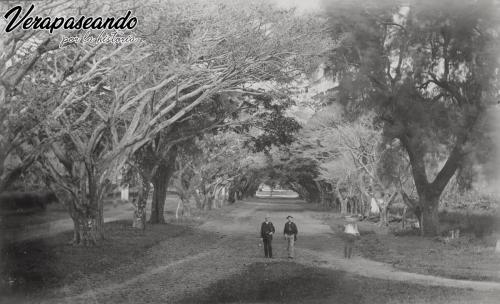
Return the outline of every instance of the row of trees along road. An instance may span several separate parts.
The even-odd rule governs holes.
[[[103,222],[103,196],[112,188],[112,182],[126,168],[138,168],[142,180],[152,180],[156,190],[153,221],[161,222],[165,181],[171,176],[175,156],[179,148],[175,144],[193,138],[193,134],[225,124],[224,115],[237,113],[243,106],[246,97],[255,94],[255,85],[265,82],[271,92],[297,75],[314,69],[320,59],[319,55],[329,46],[322,19],[296,15],[293,11],[277,9],[263,1],[192,1],[188,3],[173,1],[167,3],[147,2],[138,8],[133,1],[107,1],[97,4],[62,1],[52,1],[39,5],[35,4],[37,15],[114,15],[130,8],[138,18],[138,27],[124,35],[130,34],[143,39],[143,43],[112,45],[72,44],[59,49],[61,35],[82,35],[82,31],[49,34],[43,31],[27,31],[17,30],[2,36],[0,70],[2,124],[0,131],[0,190],[5,190],[31,166],[37,165],[37,174],[43,174],[63,202],[67,203],[74,223],[74,244],[92,245],[104,237]],[[209,119],[196,130],[189,130],[197,119]],[[137,202],[136,217],[142,217],[142,202]],[[221,102],[221,97],[239,93],[235,98]],[[229,108],[218,112],[208,104]],[[3,12],[10,2],[2,2]],[[146,154],[154,159],[142,159]]]
[[[173,184],[182,200],[178,211],[189,212],[189,197],[196,200],[198,207],[209,208],[217,205],[222,185],[228,188],[230,201],[255,192],[259,180],[277,181],[292,188],[308,201],[321,202],[331,189],[341,201],[368,186],[378,185],[386,193],[400,192],[422,210],[422,231],[431,236],[438,232],[438,205],[441,194],[456,172],[467,172],[467,159],[476,146],[484,142],[484,116],[491,104],[498,100],[498,28],[495,1],[408,1],[347,1],[325,2],[324,11],[313,15],[298,15],[292,10],[280,10],[265,1],[172,1],[168,3],[148,2],[138,8],[133,1],[107,1],[102,5],[54,0],[36,8],[39,15],[114,15],[130,8],[139,19],[137,29],[124,33],[140,37],[144,43],[116,45],[73,44],[59,49],[61,33],[49,34],[42,31],[16,31],[1,36],[0,82],[0,191],[7,190],[28,171],[44,177],[68,208],[75,225],[74,243],[91,245],[103,237],[103,196],[110,191],[118,175],[133,176],[139,181],[139,196],[135,201],[134,226],[144,227],[147,194],[153,184],[152,223],[164,223],[163,208],[168,184]],[[300,126],[282,114],[289,103],[287,86],[314,71],[321,64],[335,86],[321,102],[312,104],[321,111],[295,136]],[[249,160],[236,161],[237,154],[251,155]],[[64,35],[82,35],[81,31],[65,31]],[[413,189],[419,197],[415,201],[409,198]],[[2,12],[10,3],[2,2]]]

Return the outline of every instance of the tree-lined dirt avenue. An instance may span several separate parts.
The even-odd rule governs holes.
[[[318,0],[304,1],[262,0],[175,0],[163,1],[89,0],[0,1],[5,34],[0,36],[0,303],[285,303],[289,304],[486,303],[499,304],[500,294],[500,157],[500,1],[496,0]],[[297,225],[286,224],[289,214]],[[62,20],[64,29],[52,26]]]
[[[277,266],[280,262],[345,272],[357,276],[384,281],[388,280],[428,288],[438,286],[496,295],[500,294],[500,283],[457,280],[400,271],[387,264],[369,260],[359,256],[359,252],[350,260],[343,259],[343,243],[339,236],[339,231],[334,231],[320,219],[324,212],[311,205],[297,199],[283,198],[256,198],[237,203],[220,212],[198,227],[200,233],[214,233],[220,236],[211,248],[206,248],[174,261],[160,258],[154,267],[147,267],[142,274],[120,281],[94,287],[90,279],[84,292],[75,293],[71,288],[62,288],[54,292],[52,297],[42,303],[105,303],[121,301],[129,303],[174,303],[208,288],[213,284],[232,276],[243,273],[248,266],[257,263],[264,263]],[[268,213],[277,230],[273,243],[274,259],[264,259],[259,234],[260,224]],[[296,244],[296,259],[292,262],[287,262],[286,245],[281,233],[287,215],[292,215],[299,229],[298,240]],[[160,253],[162,246],[168,246],[168,240],[151,249]],[[339,219],[339,225],[343,222]]]

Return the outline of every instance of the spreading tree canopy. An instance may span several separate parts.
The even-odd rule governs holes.
[[[438,232],[438,204],[441,193],[472,148],[471,144],[477,124],[493,102],[498,100],[498,55],[497,51],[499,30],[497,14],[498,4],[494,1],[418,1],[405,2],[395,1],[343,1],[328,5],[327,13],[330,21],[331,34],[338,39],[339,45],[332,50],[328,67],[333,78],[338,84],[338,99],[350,109],[368,109],[377,112],[376,121],[383,124],[384,144],[399,145],[408,153],[412,174],[423,212],[423,229],[426,234],[432,235]],[[439,168],[432,173],[426,165],[428,157],[438,155]]]

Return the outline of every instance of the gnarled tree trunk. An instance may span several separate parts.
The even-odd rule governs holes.
[[[74,236],[72,241],[73,245],[91,246],[95,245],[100,240],[104,239],[104,226],[103,205],[102,201],[97,194],[93,195],[93,187],[89,187],[90,193],[84,197],[81,197],[76,200],[69,203],[69,207],[70,215],[73,221],[74,227]]]
[[[98,224],[99,220],[97,214],[91,214],[83,215],[73,217],[74,229],[74,235],[73,244],[77,245],[88,246],[94,246],[102,236],[102,227]]]
[[[173,175],[175,170],[175,161],[177,154],[174,150],[169,156],[167,160],[162,160],[158,166],[152,179],[153,187],[153,195],[151,209],[151,215],[149,221],[152,224],[161,224],[165,223],[164,212],[164,208],[167,194],[168,186]]]
[[[165,164],[161,164],[152,180],[153,184],[153,195],[151,209],[151,214],[149,222],[153,224],[161,224],[165,223],[164,214],[164,208],[167,194],[168,186],[170,180],[173,174],[173,168]]]
[[[108,181],[100,182],[98,177],[99,173],[94,163],[89,159],[83,162],[75,161],[68,164],[68,170],[74,177],[78,177],[78,182],[75,184],[75,178],[68,178],[59,174],[55,174],[55,171],[51,171],[57,185],[64,191],[60,191],[58,195],[58,199],[63,202],[67,202],[68,211],[73,221],[74,227],[74,233],[72,243],[73,245],[92,246],[104,238],[104,225],[103,202],[102,198],[109,185]]]
[[[458,168],[465,154],[464,149],[468,134],[465,132],[457,138],[455,145],[450,154],[446,162],[433,181],[429,182],[427,178],[424,156],[419,149],[419,143],[412,140],[408,137],[402,136],[400,140],[407,152],[410,160],[412,173],[419,198],[420,207],[422,207],[421,234],[428,236],[436,236],[439,232],[439,220],[438,216],[439,198],[445,187]]]
[[[153,179],[153,194],[151,206],[151,213],[149,223],[154,224],[161,224],[165,223],[164,214],[164,207],[166,199],[168,181],[171,175],[167,170],[162,172],[158,172]]]
[[[144,230],[146,223],[146,210],[147,200],[150,190],[151,186],[150,185],[150,181],[144,178],[139,178],[140,181],[139,186],[139,191],[137,196],[134,200],[134,206],[135,208],[133,216],[133,223],[131,227]]]
[[[420,198],[420,206],[423,206],[421,216],[420,222],[421,228],[420,226],[421,235],[427,235],[431,236],[439,234],[439,215],[438,217],[439,196],[428,197],[424,196]]]

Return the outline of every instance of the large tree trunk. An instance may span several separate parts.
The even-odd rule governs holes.
[[[161,164],[153,178],[153,195],[151,209],[151,214],[149,222],[153,224],[161,224],[165,223],[164,214],[164,208],[167,194],[168,186],[170,180],[172,176],[173,172],[172,168],[171,168],[165,164]]]
[[[104,239],[104,221],[102,208],[98,207],[103,205],[93,201],[89,201],[85,204],[79,203],[80,207],[76,206],[75,201],[68,204],[69,212],[74,224],[74,233],[72,243],[74,245],[89,246],[93,246],[100,240]]]
[[[421,215],[420,226],[421,235],[429,236],[433,236],[438,235],[439,231],[439,219],[438,212],[439,200],[439,196],[429,197],[420,197],[420,205],[424,206]]]
[[[79,189],[80,196],[71,198],[73,199],[69,204],[69,212],[74,224],[74,233],[73,244],[75,245],[92,246],[104,238],[104,218],[102,194],[103,188],[107,185],[98,184],[98,179],[95,173],[96,169],[90,162],[85,165],[86,177],[80,180]]]
[[[443,167],[436,176],[432,183],[428,182],[425,165],[424,156],[419,147],[420,143],[407,136],[400,137],[401,142],[407,151],[410,161],[414,181],[419,198],[420,205],[422,209],[421,219],[421,234],[427,236],[436,236],[439,232],[439,220],[438,216],[439,198],[451,178],[457,170],[465,154],[463,150],[467,137],[465,133],[458,137],[456,143]]]
[[[174,151],[169,155],[168,160],[162,160],[158,167],[152,180],[153,184],[153,195],[151,209],[151,214],[149,222],[152,224],[161,224],[165,223],[164,214],[164,208],[166,200],[167,192],[170,181],[175,170],[175,160],[177,155],[176,150],[172,150]]]
[[[134,205],[135,208],[133,216],[133,222],[132,227],[135,228],[145,230],[146,220],[146,210],[147,200],[150,189],[150,182],[144,178],[142,178],[142,181],[139,186],[139,191],[136,199]]]
[[[165,172],[157,173],[153,179],[153,195],[151,209],[151,215],[148,223],[155,224],[165,224],[164,213],[164,208],[166,199],[167,191],[168,179],[170,178],[171,174],[169,174],[170,176],[165,176],[169,173],[164,171]]]
[[[99,220],[97,214],[95,215],[90,214],[86,215],[81,214],[73,217],[74,228],[74,232],[73,245],[94,246],[103,235],[102,229],[99,224]]]

